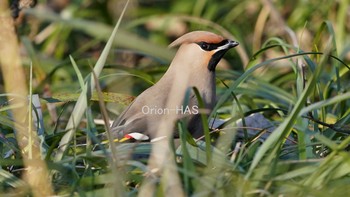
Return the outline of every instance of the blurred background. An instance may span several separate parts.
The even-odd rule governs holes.
[[[218,191],[222,194],[239,191],[243,194],[262,194],[259,196],[275,196],[289,192],[290,196],[326,196],[335,191],[341,196],[347,192],[350,171],[348,153],[349,148],[350,108],[349,92],[350,86],[350,8],[348,0],[170,0],[131,0],[118,30],[115,41],[99,80],[111,119],[115,118],[133,98],[152,85],[163,75],[176,51],[167,47],[173,40],[189,31],[198,30],[210,31],[240,42],[239,46],[228,52],[217,68],[217,98],[226,97],[215,112],[217,118],[228,120],[228,124],[254,113],[262,113],[267,121],[284,133],[262,153],[258,147],[265,145],[256,140],[259,136],[245,138],[237,153],[233,148],[218,157],[230,158],[230,165],[224,170],[209,167],[203,171],[205,164],[197,165],[187,178],[198,183],[183,189],[190,194],[210,188],[200,182],[206,177],[216,181],[211,192]],[[33,93],[40,95],[45,132],[40,147],[48,151],[43,153],[47,162],[52,162],[52,155],[62,137],[68,119],[81,90],[76,72],[69,57],[74,59],[83,77],[87,77],[100,55],[125,5],[126,0],[38,0],[33,8],[22,9],[15,20],[16,30],[20,46],[21,58],[28,82],[32,80]],[[64,164],[56,162],[57,166],[49,166],[49,170],[62,172],[61,176],[52,178],[55,191],[67,194],[96,190],[105,186],[104,176],[108,171],[107,159],[90,157],[91,149],[83,147],[77,151],[75,141],[70,144],[70,150],[66,157],[70,159]],[[4,78],[0,78],[0,108],[0,151],[7,163],[2,166],[14,182],[23,184],[18,178],[22,171],[21,155],[14,134],[14,129],[3,83]],[[125,189],[131,196],[136,194],[147,170],[138,163],[137,171],[128,171],[129,181]],[[105,131],[102,124],[96,129],[85,125],[93,124],[91,120],[84,120],[77,130],[77,136],[100,133]],[[101,119],[100,107],[94,96],[85,113],[96,119]],[[291,162],[280,161],[282,145],[289,134],[295,138],[288,148],[283,145],[283,151],[293,154]],[[7,191],[18,186],[8,184],[5,178],[0,191]],[[256,156],[267,162],[255,168],[251,166]],[[314,78],[317,68],[323,68],[308,88],[306,84]],[[181,174],[186,182],[186,172],[178,162]],[[302,116],[298,115],[300,110],[308,111]],[[32,64],[33,78],[28,74]],[[329,56],[322,56],[329,49]],[[216,174],[221,175],[222,179],[217,179]],[[93,181],[95,175],[101,179]],[[299,100],[307,97],[307,102]],[[76,152],[83,154],[77,158]],[[17,0],[8,0],[13,4]],[[302,94],[307,88],[308,94]],[[157,185],[159,191],[163,185]]]

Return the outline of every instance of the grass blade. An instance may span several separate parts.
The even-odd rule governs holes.
[[[330,42],[328,42],[325,54],[322,58],[321,63],[317,66],[315,71],[302,93],[302,94],[295,105],[291,113],[283,122],[269,137],[260,148],[257,152],[244,179],[250,179],[253,173],[257,167],[259,163],[263,160],[263,158],[270,149],[274,149],[274,154],[278,147],[279,148],[278,144],[283,141],[283,137],[287,135],[290,131],[294,124],[295,120],[299,117],[299,113],[304,105],[307,98],[316,85],[318,78],[319,78],[329,54],[332,46]],[[261,179],[264,173],[264,168],[260,170],[259,177],[255,177],[253,178]],[[267,160],[273,161],[275,155],[271,153],[268,157]]]
[[[55,161],[60,161],[63,157],[64,154],[68,147],[69,143],[71,140],[74,134],[75,130],[75,125],[79,123],[81,120],[87,106],[87,96],[86,92],[82,92],[80,95],[67,124],[66,129],[67,133],[64,135],[59,144],[59,146],[57,154],[55,157]],[[95,76],[99,76],[105,64],[108,55],[110,50],[111,50],[113,42],[115,38],[120,24],[126,9],[127,5],[129,1],[128,0],[121,15],[114,29],[113,30],[111,35],[105,47],[102,52],[100,57],[96,63],[94,67],[93,72],[97,75]],[[96,83],[93,77],[90,77],[90,80],[84,86],[89,89],[92,94],[93,91]]]

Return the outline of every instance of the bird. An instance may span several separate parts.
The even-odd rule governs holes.
[[[186,92],[189,88],[196,87],[204,103],[205,111],[209,114],[212,110],[215,104],[216,98],[215,68],[226,52],[230,49],[236,47],[239,43],[214,33],[206,31],[192,31],[181,36],[170,44],[169,48],[179,47],[170,65],[164,75],[160,78],[158,82],[141,93],[113,122],[110,128],[113,138],[118,139],[125,139],[133,138],[138,135],[137,139],[153,139],[158,128],[161,117],[167,114],[171,110],[177,110],[176,119],[186,118],[187,122],[187,129],[193,138],[200,138],[203,134],[202,121],[199,113],[197,96],[192,92],[187,106],[182,106],[176,109],[167,109],[168,93],[175,81],[175,76],[182,77],[185,73],[188,77],[187,84],[181,86],[177,91]],[[178,133],[174,125],[173,137],[178,137]]]

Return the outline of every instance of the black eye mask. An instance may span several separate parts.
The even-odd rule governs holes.
[[[219,47],[224,45],[228,43],[228,40],[224,40],[219,43],[214,43],[200,42],[196,43],[204,50],[207,51],[211,51],[217,49]]]

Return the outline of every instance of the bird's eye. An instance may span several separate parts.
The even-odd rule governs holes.
[[[204,50],[209,51],[210,49],[210,45],[209,44],[205,42],[201,42],[200,44],[199,42],[199,46]]]

